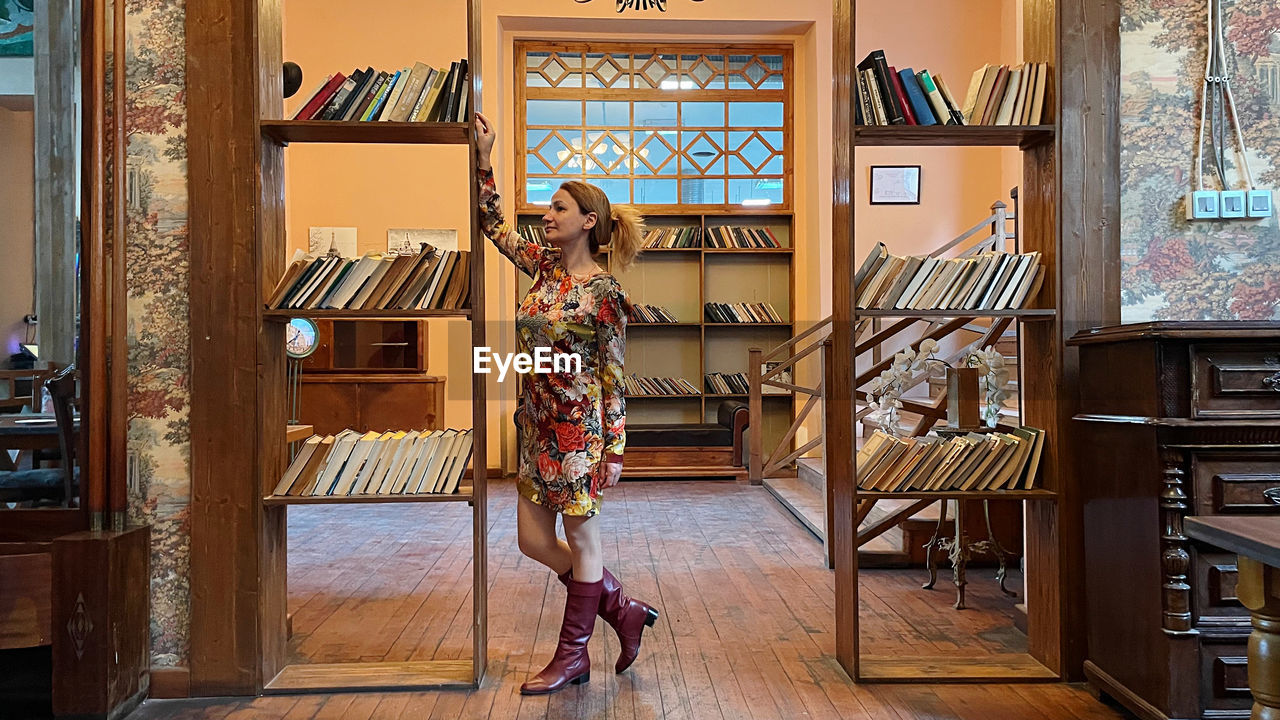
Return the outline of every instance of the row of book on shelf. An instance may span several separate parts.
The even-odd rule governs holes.
[[[703,375],[709,392],[717,394],[748,394],[750,390],[748,379],[745,373],[738,372],[734,373],[713,372]]]
[[[883,51],[875,50],[857,65],[855,111],[855,125],[1036,125],[1041,123],[1048,85],[1048,63],[1025,63],[1014,66],[987,64],[974,72],[963,103],[958,102],[941,76],[926,69],[917,73],[911,68],[898,69],[889,65]]]
[[[889,253],[883,243],[878,243],[857,271],[854,280],[858,308],[928,310],[935,309],[1001,310],[1022,308],[1029,298],[1035,298],[1047,272],[1040,262],[1040,252],[1014,253],[987,251],[966,257],[946,258],[930,256],[900,257]]]
[[[294,115],[293,120],[424,122],[460,122],[466,117],[471,89],[468,80],[468,60],[453,61],[447,70],[434,68],[420,61],[400,70],[378,71],[371,67],[355,70],[348,76],[340,72],[326,77]]]
[[[730,303],[706,302],[704,308],[705,316],[707,321],[721,323],[780,323],[785,322],[769,302],[741,303]]]
[[[983,491],[1029,489],[1035,486],[1044,439],[1044,431],[1024,426],[1001,432],[956,434],[950,437],[928,436],[897,438],[877,429],[857,453],[857,484],[861,490],[893,492],[918,491]]]
[[[663,307],[649,304],[636,303],[632,307],[632,311],[628,318],[630,322],[643,324],[648,323],[672,323],[679,322],[673,313]]]
[[[632,374],[624,377],[624,391],[627,396],[639,396],[700,395],[698,388],[684,378],[672,377],[644,377]]]
[[[471,429],[459,430],[360,432],[347,429],[336,435],[314,435],[302,443],[298,452],[273,492],[274,496],[351,496],[437,494],[455,494],[472,454],[472,433]]]
[[[706,228],[704,236],[706,247],[726,249],[742,248],[761,249],[773,249],[780,248],[781,244],[768,227],[715,226]]]
[[[335,254],[315,255],[298,251],[266,304],[272,309],[342,309],[365,310],[398,309],[431,309],[454,310],[468,307],[470,295],[470,251],[441,250],[424,243],[416,253],[387,253],[371,252],[358,259],[341,257]]]
[[[768,227],[720,226],[704,228],[693,226],[648,228],[643,238],[642,249],[695,249],[704,247],[716,249],[777,249],[783,247]],[[536,225],[522,225],[517,229],[524,238],[541,245],[546,245],[544,228]]]

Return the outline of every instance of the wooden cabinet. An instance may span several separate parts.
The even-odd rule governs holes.
[[[317,434],[335,434],[346,428],[362,432],[401,429],[438,429],[444,412],[445,378],[422,375],[395,376],[366,374],[352,375],[307,375],[302,376],[299,417],[302,423],[313,425]]]
[[[313,426],[317,434],[336,434],[347,427],[360,432],[405,429],[438,429],[444,412],[445,378],[427,375],[427,323],[421,320],[340,320],[318,319],[316,351],[303,360],[299,404],[299,421]]]
[[[1084,527],[1089,656],[1084,669],[1090,681],[1143,718],[1249,718],[1252,699],[1248,689],[1246,651],[1251,619],[1236,597],[1236,555],[1186,537],[1182,524],[1186,517],[1280,512],[1263,498],[1262,491],[1280,484],[1280,323],[1194,323],[1144,323],[1082,332],[1070,341],[1080,347],[1081,414],[1076,416]]]

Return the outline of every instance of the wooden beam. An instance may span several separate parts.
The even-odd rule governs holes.
[[[283,377],[271,363],[259,368],[260,343],[283,342],[282,324],[260,325],[262,276],[277,273],[284,257],[271,258],[265,241],[259,254],[259,169],[262,141],[259,134],[258,2],[254,0],[191,0],[186,7],[190,261],[191,411],[191,565],[190,682],[192,695],[253,695],[261,689],[263,653],[259,621],[260,578],[273,576],[274,569],[261,566],[259,536],[263,474],[275,466],[262,444],[262,397],[282,392],[262,392],[266,383]],[[275,428],[283,455],[285,417],[282,408]],[[263,0],[261,6],[277,7],[277,0]],[[281,528],[284,510],[277,511]]]
[[[75,41],[76,11],[73,4],[49,0],[38,0],[34,5],[34,99],[35,153],[34,184],[36,299],[40,359],[65,366],[76,362],[77,215],[76,171],[80,155],[76,142],[77,105],[76,68],[80,53]]]
[[[853,230],[852,183],[853,174],[852,101],[850,81],[856,75],[853,42],[855,26],[852,0],[835,0],[833,8],[833,192],[831,284],[832,288],[832,329],[824,366],[827,481],[831,498],[829,509],[835,519],[832,536],[828,538],[832,562],[835,568],[836,655],[839,663],[852,678],[857,678],[857,571],[854,545],[856,529],[852,524],[856,497],[854,482],[855,405],[852,390],[854,386],[854,296],[848,278],[852,277]]]

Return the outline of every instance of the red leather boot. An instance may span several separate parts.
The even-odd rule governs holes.
[[[590,663],[587,646],[593,631],[604,582],[584,583],[569,579],[566,584],[568,593],[558,644],[552,660],[539,674],[521,686],[521,693],[526,695],[547,694],[559,690],[568,684],[581,684],[590,680]]]
[[[653,626],[659,615],[658,611],[647,604],[624,595],[620,582],[606,567],[603,571],[603,591],[600,597],[598,613],[616,632],[621,649],[615,668],[617,673],[622,673],[633,663],[638,654],[644,628]],[[571,579],[571,571],[557,577],[567,586]]]

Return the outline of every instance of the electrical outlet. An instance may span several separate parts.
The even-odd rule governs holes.
[[[1186,197],[1186,216],[1187,220],[1214,219],[1219,218],[1219,195],[1218,191],[1203,190],[1190,192]]]
[[[1246,217],[1246,199],[1244,190],[1222,190],[1219,195],[1219,214],[1222,219],[1234,219]]]
[[[1272,191],[1267,189],[1248,190],[1247,199],[1247,216],[1251,218],[1264,218],[1271,217],[1272,213]]]

